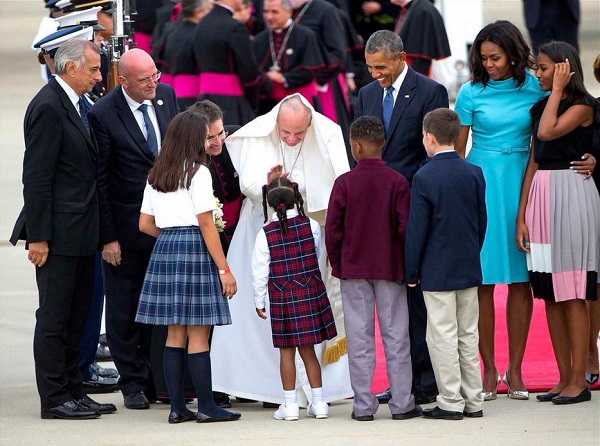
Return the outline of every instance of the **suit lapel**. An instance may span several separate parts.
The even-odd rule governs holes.
[[[161,136],[161,140],[164,140],[169,122],[167,115],[165,113],[165,102],[163,98],[159,94],[159,90],[157,87],[157,93],[155,97],[152,101],[156,115],[159,126]]]
[[[97,153],[97,146],[94,140],[85,128],[81,117],[69,98],[67,94],[57,81],[51,81],[50,85],[58,94],[64,108],[66,109],[68,117],[77,128],[86,140],[88,148],[94,153]]]
[[[118,109],[118,113],[125,129],[130,135],[144,154],[151,159],[154,159],[154,155],[150,149],[137,121],[134,116],[132,111],[124,97],[122,90],[116,92],[115,100],[115,104]],[[123,89],[120,85],[117,89]]]
[[[408,71],[398,93],[395,103],[390,123],[390,134],[388,139],[391,139],[391,136],[395,130],[402,116],[414,97],[417,77],[415,72],[406,64]]]

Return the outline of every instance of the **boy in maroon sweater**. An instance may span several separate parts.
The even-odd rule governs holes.
[[[416,406],[411,392],[412,372],[409,337],[409,323],[404,270],[404,248],[409,209],[409,185],[406,179],[383,162],[381,156],[385,141],[383,123],[377,117],[367,116],[356,119],[350,129],[351,151],[358,164],[353,170],[337,178],[330,196],[326,224],[326,245],[334,276],[340,278],[347,340],[351,384],[355,395],[353,406],[352,418],[361,421],[372,421],[379,404],[371,389],[376,360],[375,347],[375,308],[378,315],[392,397],[389,404],[393,420],[402,420],[420,416],[421,408]]]

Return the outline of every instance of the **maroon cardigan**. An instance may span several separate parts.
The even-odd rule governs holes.
[[[408,181],[400,174],[389,167],[380,159],[363,159],[353,170],[342,175],[336,179],[330,198],[325,229],[327,251],[333,270],[333,276],[343,279],[362,279],[400,281],[405,281],[404,264],[405,235],[408,220],[410,193]]]

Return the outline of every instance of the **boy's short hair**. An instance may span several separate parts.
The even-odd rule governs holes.
[[[461,127],[461,122],[458,114],[455,112],[447,108],[438,108],[426,114],[423,121],[423,132],[432,134],[440,145],[449,145],[453,146],[456,142],[459,136]]]
[[[385,132],[383,124],[379,118],[372,116],[364,116],[356,119],[350,126],[350,138],[354,140],[359,140],[364,141],[375,146],[383,146],[385,143]]]

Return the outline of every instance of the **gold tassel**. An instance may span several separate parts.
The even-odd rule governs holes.
[[[334,363],[341,359],[341,357],[347,354],[347,341],[345,336],[330,345],[328,345],[324,353],[324,357],[323,359],[324,365],[326,365]]]

